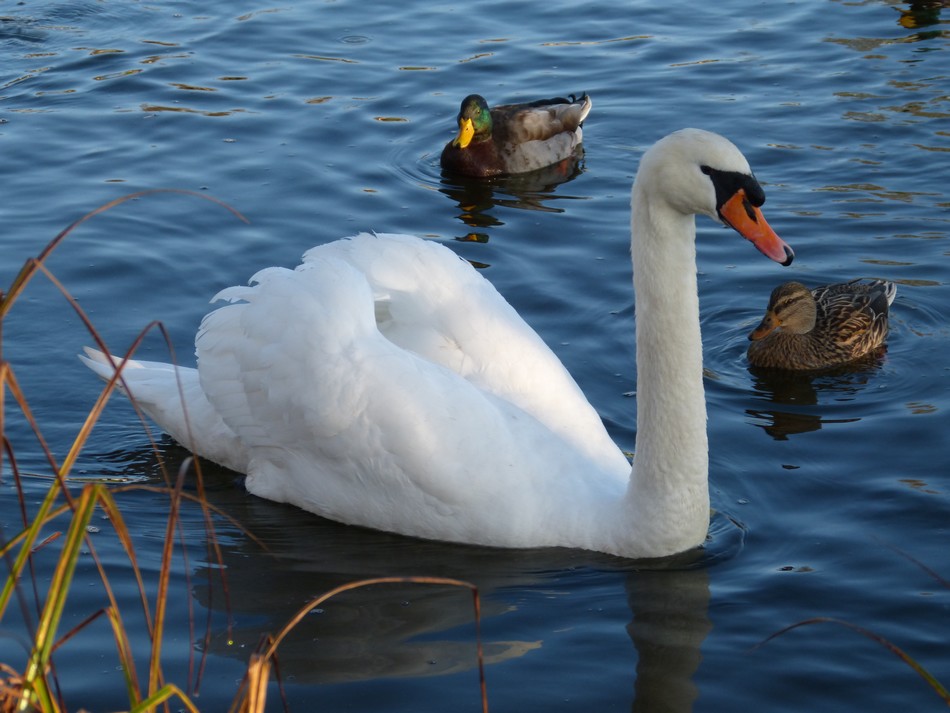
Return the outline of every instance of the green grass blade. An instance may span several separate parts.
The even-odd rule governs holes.
[[[120,509],[111,492],[104,491],[100,500],[100,505],[108,518],[116,535],[123,547],[128,558],[138,588],[147,629],[150,638],[153,634],[153,624],[147,596],[147,592],[132,540],[132,536]]]
[[[52,484],[37,513],[30,525],[17,540],[21,540],[21,548],[14,562],[3,588],[0,592],[0,620],[2,620],[9,602],[22,573],[44,526],[51,516],[50,512],[57,497],[61,486],[57,481]]]
[[[173,697],[177,697],[190,713],[199,713],[198,709],[191,701],[178,687],[173,684],[167,684],[142,701],[131,709],[128,713],[146,713],[154,709],[156,706],[169,700]]]
[[[76,503],[76,508],[65,538],[62,551],[51,581],[45,605],[36,630],[34,649],[24,674],[24,686],[27,691],[35,691],[45,705],[52,705],[53,701],[45,684],[45,676],[55,642],[56,634],[63,612],[88,525],[93,513],[101,485],[86,485]],[[28,698],[24,698],[21,704],[21,710],[27,710]]]
[[[112,627],[119,659],[122,666],[130,704],[134,706],[139,704],[141,698],[134,660],[129,640],[120,614],[116,608],[109,607],[106,613]]]
[[[158,590],[155,599],[154,634],[152,638],[152,648],[149,672],[149,689],[150,693],[162,685],[160,661],[163,639],[165,617],[167,610],[167,600],[174,549],[174,536],[178,520],[181,501],[181,494],[187,470],[187,461],[179,471],[177,481],[170,495],[170,504],[159,576]]]

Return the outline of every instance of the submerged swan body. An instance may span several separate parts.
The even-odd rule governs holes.
[[[770,228],[758,208],[765,198],[743,155],[723,137],[698,130],[681,130],[661,140],[643,156],[633,188],[631,234],[636,298],[638,395],[637,452],[633,469],[606,432],[599,417],[557,358],[486,279],[444,246],[407,235],[362,235],[313,248],[296,270],[273,267],[257,272],[250,286],[230,287],[216,297],[231,302],[205,316],[196,339],[198,369],[179,368],[188,418],[186,423],[172,366],[130,361],[122,371],[126,384],[143,409],[175,439],[206,458],[246,474],[246,488],[255,495],[292,504],[334,520],[418,537],[501,547],[569,546],[631,557],[664,557],[702,544],[709,525],[708,463],[695,255],[695,213],[723,221],[754,242],[765,255],[786,265],[793,252]],[[84,361],[104,379],[114,373],[111,358],[88,348]]]

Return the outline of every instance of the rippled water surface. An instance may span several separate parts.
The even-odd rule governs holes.
[[[950,417],[950,197],[950,64],[947,53],[950,11],[939,2],[686,2],[400,3],[389,9],[342,0],[269,6],[238,3],[25,2],[0,5],[1,287],[63,227],[98,205],[145,188],[180,188],[225,201],[249,219],[246,224],[212,202],[175,192],[129,201],[80,225],[54,253],[48,267],[83,306],[113,351],[123,351],[152,319],[165,323],[181,360],[190,364],[193,334],[211,296],[269,264],[293,265],[306,248],[363,230],[412,232],[442,241],[476,263],[560,355],[626,451],[635,449],[636,382],[629,256],[629,189],[641,152],[671,129],[692,125],[724,133],[742,148],[766,189],[768,220],[798,253],[790,269],[771,264],[730,232],[700,218],[698,246],[714,509],[710,540],[703,553],[646,567],[572,551],[508,552],[426,543],[342,526],[246,495],[233,473],[206,472],[211,503],[234,518],[214,521],[229,582],[222,589],[199,509],[185,505],[182,531],[191,547],[176,562],[163,657],[167,679],[192,692],[200,667],[200,707],[224,710],[258,640],[281,627],[308,599],[344,582],[376,575],[439,575],[470,580],[481,587],[488,698],[494,710],[669,711],[938,710],[942,702],[913,671],[881,646],[843,627],[815,623],[755,647],[778,629],[814,617],[835,617],[885,636],[950,685]],[[479,710],[471,597],[464,589],[385,585],[339,596],[313,611],[279,649],[285,692],[293,710]],[[811,285],[863,276],[898,282],[888,353],[877,363],[817,377],[779,377],[750,371],[744,359],[746,340],[776,283],[793,277]],[[582,92],[595,103],[585,128],[586,155],[574,173],[463,185],[441,175],[437,160],[463,95],[479,91],[492,103]],[[101,386],[74,357],[89,335],[49,281],[37,278],[3,324],[3,349],[55,454],[63,456]],[[58,677],[70,709],[110,710],[129,707],[109,626],[100,618],[56,653]],[[97,425],[76,474],[160,484],[149,441],[128,404],[116,399]],[[161,556],[168,500],[139,489],[118,495],[151,589]],[[108,522],[96,520],[94,541],[129,620],[143,676],[149,647],[132,580]],[[83,558],[69,602],[64,632],[107,603],[89,556]],[[8,396],[5,427],[23,472],[49,472],[40,448]],[[32,590],[3,621],[0,659],[22,670]],[[7,539],[22,527],[6,459],[0,515]],[[49,481],[27,476],[28,506],[36,507]],[[139,355],[165,359],[166,347],[152,332]],[[55,553],[36,557],[41,590]],[[184,454],[164,440],[159,447],[173,464]]]

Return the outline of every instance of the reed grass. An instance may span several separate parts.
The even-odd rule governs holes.
[[[208,559],[218,563],[225,597],[229,597],[223,557],[215,536],[214,520],[223,517],[240,526],[206,501],[199,459],[189,457],[173,476],[166,468],[144,416],[132,400],[154,449],[166,484],[162,487],[86,482],[77,490],[69,475],[115,388],[122,383],[122,371],[146,335],[154,329],[160,332],[174,361],[172,343],[161,322],[147,324],[117,365],[116,374],[104,387],[62,459],[55,458],[11,364],[3,356],[3,322],[32,279],[42,274],[59,290],[103,353],[112,354],[79,304],[44,264],[54,249],[82,223],[129,200],[156,193],[188,194],[219,204],[244,221],[235,209],[203,194],[171,189],[131,193],[94,209],[71,224],[52,239],[38,256],[27,259],[8,289],[0,292],[0,473],[5,463],[18,493],[23,529],[9,541],[0,543],[0,553],[9,570],[0,593],[0,625],[15,612],[14,601],[20,602],[20,610],[35,609],[35,624],[30,625],[30,651],[23,671],[0,661],[0,713],[28,712],[57,713],[68,711],[67,695],[57,679],[56,652],[93,622],[105,618],[110,627],[131,713],[174,708],[199,713],[196,701],[207,652],[196,663],[192,646],[188,646],[189,681],[183,684],[166,681],[161,665],[170,586],[176,563],[188,573],[187,549],[179,515],[184,504],[199,507],[203,515]],[[359,587],[397,583],[462,587],[472,591],[482,709],[488,711],[480,628],[480,601],[476,586],[459,580],[433,577],[387,577],[351,582],[308,601],[281,629],[265,639],[249,657],[244,677],[231,705],[231,713],[257,713],[264,711],[272,678],[284,693],[277,666],[280,643],[307,613],[341,593]],[[168,508],[163,550],[156,583],[150,589],[139,565],[133,535],[114,496],[135,489],[157,491],[167,496]],[[134,617],[123,611],[88,530],[95,513],[104,515],[129,564],[122,576],[131,576],[136,584],[141,615],[150,645],[149,651],[133,651],[129,627]],[[41,446],[52,482],[35,512],[28,512],[23,474],[4,426],[7,404],[21,413]],[[79,560],[82,555],[91,556],[106,595],[102,607],[64,633],[63,618]],[[36,575],[36,555],[58,547],[52,576],[45,586]],[[185,481],[195,483],[195,494],[184,491]],[[191,630],[195,630],[193,606],[189,598]],[[145,660],[144,677],[139,679],[139,660]],[[204,636],[210,638],[210,619]]]
[[[792,624],[775,632],[753,648],[758,648],[773,640],[801,627],[826,624],[842,627],[860,635],[876,643],[894,655],[917,674],[943,701],[950,708],[950,691],[931,673],[918,661],[899,646],[890,640],[870,629],[861,626],[849,621],[831,617],[813,617]],[[891,548],[913,563],[946,589],[950,589],[950,581],[942,577],[933,570],[907,553],[895,548]]]

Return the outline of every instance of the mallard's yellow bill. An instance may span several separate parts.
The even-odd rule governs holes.
[[[470,144],[475,132],[472,120],[467,118],[459,121],[459,132],[457,136],[453,141],[453,145],[460,148],[465,148]]]

